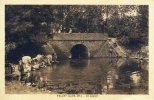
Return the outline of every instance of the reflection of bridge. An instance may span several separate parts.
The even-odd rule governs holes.
[[[52,47],[55,51],[56,52],[58,57],[61,57],[58,59],[65,59],[70,57],[73,58],[83,58],[102,57],[106,57],[110,56],[115,57],[124,57],[126,56],[123,49],[120,47],[116,41],[111,41],[106,34],[102,33],[58,33],[54,35],[53,39],[48,41],[47,45],[48,47]],[[112,49],[112,52],[109,51]],[[113,54],[110,54],[111,53]]]

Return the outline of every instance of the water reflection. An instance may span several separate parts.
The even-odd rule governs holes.
[[[122,88],[123,92],[131,94],[141,93],[139,94],[149,93],[147,92],[148,88],[148,71],[143,69],[142,68],[140,63],[136,60],[127,60],[122,66],[118,68],[119,79],[117,80],[116,89],[121,90]],[[146,67],[145,65],[144,67]]]
[[[105,79],[105,84],[102,84],[102,94],[106,94],[111,90],[113,89],[116,81],[119,77],[117,74],[117,73],[115,69],[112,69],[108,71],[106,76]]]
[[[78,93],[85,94],[136,94],[147,94],[148,92],[148,70],[145,70],[147,65],[145,63],[140,66],[141,64],[137,60],[115,59],[92,59],[88,60],[73,60],[61,62],[57,64],[52,65],[51,67],[47,67],[42,69],[39,71],[40,75],[41,76],[45,76],[47,80],[47,84],[48,90],[59,93],[78,94]]]
[[[88,64],[89,60],[84,60],[86,59],[81,60],[80,59],[76,60],[70,60],[70,66],[73,68],[83,68],[87,66],[88,66]]]

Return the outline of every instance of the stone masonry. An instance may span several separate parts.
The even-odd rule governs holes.
[[[123,48],[117,43],[116,39],[110,38],[104,33],[55,33],[53,39],[49,40],[47,43],[48,47],[51,47],[53,48],[57,55],[58,59],[67,59],[71,56],[71,52],[70,52],[73,47],[78,44],[82,44],[83,45],[87,48],[88,52],[88,56],[89,58],[104,57],[126,57],[126,54]],[[109,51],[111,48],[112,50],[112,56]],[[47,48],[49,49],[51,48]]]

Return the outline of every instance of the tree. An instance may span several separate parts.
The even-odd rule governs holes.
[[[79,33],[77,32],[84,33],[108,33],[109,36],[112,37],[118,38],[123,45],[132,48],[133,41],[136,44],[133,46],[138,48],[142,45],[147,45],[148,37],[148,6],[144,5],[105,5],[102,6],[98,5],[56,5],[52,6],[48,5],[26,5],[22,6],[16,5],[10,6],[12,5],[6,5],[6,19],[5,17],[6,23],[6,42],[10,42],[12,41],[17,43],[20,42],[40,42],[38,43],[44,42],[46,41],[48,37],[52,37],[52,33],[57,32],[60,30],[62,33],[69,32],[70,27],[73,31],[71,32]],[[131,15],[134,10],[136,15]]]

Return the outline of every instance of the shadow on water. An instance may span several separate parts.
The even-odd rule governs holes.
[[[79,60],[70,60],[70,66],[73,68],[80,68],[78,69],[83,68],[87,66],[88,66],[88,60],[84,59],[80,60],[82,59],[77,59]]]
[[[140,61],[131,59],[127,60],[126,61],[123,65],[118,68],[118,72],[117,72],[119,77],[118,78],[116,81],[115,86],[115,90],[118,90],[124,93],[131,94],[147,94],[148,92],[148,71],[142,68],[143,67]],[[146,67],[145,65],[144,67]]]

